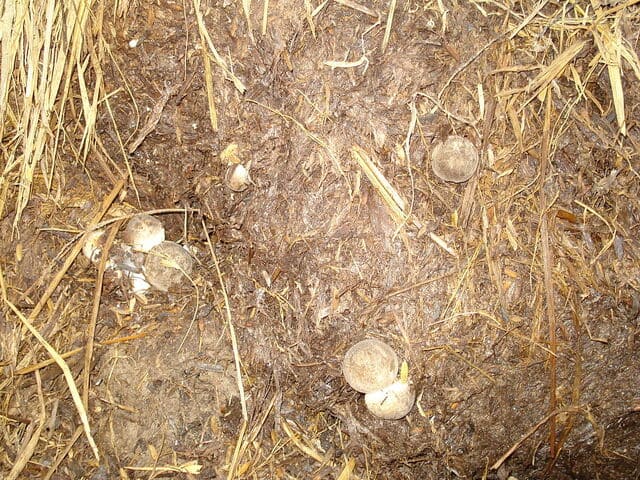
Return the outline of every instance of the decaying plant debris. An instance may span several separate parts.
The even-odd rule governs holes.
[[[0,179],[1,262],[0,477],[25,478],[356,478],[636,478],[640,471],[640,88],[640,6],[638,1],[506,1],[253,1],[4,0],[0,9],[0,106],[3,170]],[[142,211],[162,219],[167,238],[182,245],[195,262],[182,290],[136,292],[108,266],[128,219]],[[367,337],[387,342],[407,364],[418,399],[408,417],[395,421],[375,419],[341,375],[341,361],[350,346]],[[454,134],[469,140],[479,151],[480,165],[466,183],[444,183],[429,168],[433,146]],[[106,231],[98,259],[79,255],[87,237],[98,228]],[[240,164],[250,173],[239,188],[229,188],[229,170]]]

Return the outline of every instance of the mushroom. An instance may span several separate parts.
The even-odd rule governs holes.
[[[393,383],[398,373],[399,365],[399,360],[394,350],[388,345],[378,340],[368,339],[357,343],[350,348],[345,355],[342,368],[343,374],[348,384],[355,390],[365,394],[383,389]]]
[[[96,263],[99,259],[102,253],[102,249],[103,249],[106,238],[104,229],[99,229],[91,231],[87,234],[82,248],[82,251],[85,257],[93,263]]]
[[[241,192],[247,189],[247,188],[251,182],[248,169],[243,165],[239,163],[229,166],[225,176],[225,180],[227,185],[232,191],[237,192]]]
[[[412,408],[415,401],[415,392],[409,383],[405,380],[401,379],[379,390],[365,394],[365,403],[369,411],[377,417],[390,420],[397,420],[402,418],[408,414]]]
[[[446,181],[459,183],[467,181],[472,177],[476,170],[479,162],[478,153],[473,143],[467,139],[456,135],[448,137],[444,143],[438,143],[434,148],[431,155],[431,165],[434,172],[439,178]]]
[[[146,214],[137,214],[130,219],[123,233],[123,241],[131,246],[134,250],[145,252],[149,252],[151,249],[165,240],[165,230],[161,221],[153,216]]]
[[[150,250],[145,261],[144,268],[144,275],[149,284],[159,290],[166,292],[181,286],[190,275],[193,268],[193,260],[189,253],[180,245],[174,242],[164,241]]]

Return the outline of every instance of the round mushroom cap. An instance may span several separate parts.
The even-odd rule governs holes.
[[[362,393],[367,393],[379,390],[393,383],[398,373],[399,361],[397,354],[390,346],[378,340],[368,339],[359,342],[351,347],[345,355],[342,368],[343,374],[348,384],[355,390]]]
[[[472,142],[465,138],[458,136],[449,136],[444,143],[438,143],[434,148],[431,155],[431,165],[434,172],[439,178],[446,181],[459,183],[467,181],[472,177],[476,170],[478,165],[479,159],[477,150]]]
[[[155,217],[147,214],[137,214],[130,219],[123,233],[123,241],[132,246],[134,250],[145,252],[149,252],[151,249],[165,240],[165,230],[161,221]]]
[[[174,242],[164,241],[151,249],[146,258],[144,266],[144,274],[146,279],[150,285],[159,290],[166,292],[170,290],[178,289],[190,280],[186,277],[191,275],[193,268],[193,260],[190,254],[180,245]]]
[[[415,393],[412,387],[407,382],[397,381],[383,389],[365,394],[365,403],[369,411],[378,418],[393,420],[401,419],[409,413],[413,406],[415,401]]]

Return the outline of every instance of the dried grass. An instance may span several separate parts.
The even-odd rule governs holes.
[[[76,6],[69,3],[59,4],[53,0],[45,2],[14,2],[9,0],[4,2],[2,20],[2,60],[0,73],[0,138],[7,136],[14,139],[4,153],[6,160],[2,174],[2,189],[7,195],[11,191],[15,206],[14,229],[18,228],[24,210],[29,202],[34,176],[38,168],[47,187],[51,188],[55,166],[55,144],[49,138],[58,136],[61,117],[57,118],[52,114],[63,111],[56,105],[61,99],[63,106],[68,96],[72,77],[81,78],[84,72],[76,70],[81,61],[85,30],[93,2],[79,1]],[[16,190],[5,187],[5,183],[20,185]],[[86,121],[87,132],[91,130],[90,120]]]

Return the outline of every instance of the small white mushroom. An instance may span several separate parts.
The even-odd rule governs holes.
[[[408,414],[414,405],[415,399],[415,392],[409,383],[402,380],[398,380],[385,388],[365,394],[365,403],[369,411],[377,417],[390,420],[397,420],[402,418]]]
[[[104,245],[106,238],[104,229],[99,229],[90,232],[86,237],[85,241],[82,248],[82,251],[85,257],[93,263],[97,262],[101,255]]]
[[[129,221],[123,233],[123,241],[127,244],[131,245],[134,250],[145,252],[149,252],[151,249],[165,240],[165,230],[161,221],[155,217],[147,214],[139,214],[132,217]]]
[[[368,339],[357,343],[350,348],[345,355],[342,367],[343,374],[348,384],[355,390],[362,393],[375,392],[393,383],[398,373],[399,361],[397,354],[390,346],[378,340]]]
[[[174,242],[164,241],[150,250],[146,258],[144,266],[144,274],[147,282],[157,289],[166,292],[183,286],[189,281],[187,277],[191,275],[193,268],[193,260],[190,254],[180,245]]]
[[[456,135],[447,137],[445,142],[437,144],[434,148],[431,155],[431,165],[434,172],[439,178],[446,181],[458,183],[464,182],[470,179],[474,174],[478,165],[479,159],[477,150],[472,142],[465,138]]]
[[[239,163],[230,165],[226,172],[225,179],[227,185],[232,191],[237,192],[241,192],[247,189],[247,188],[251,182],[248,169],[242,164]]]

